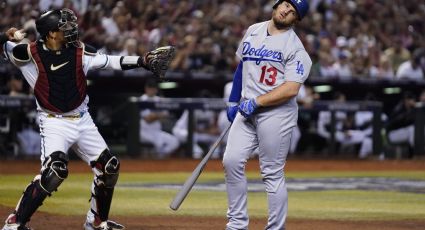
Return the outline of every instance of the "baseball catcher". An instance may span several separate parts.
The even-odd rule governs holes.
[[[51,196],[68,176],[68,151],[71,147],[82,160],[91,166],[94,176],[91,192],[91,203],[84,226],[84,230],[111,230],[124,229],[124,226],[108,219],[114,190],[119,176],[120,162],[117,155],[111,152],[97,128],[88,112],[88,101],[86,75],[90,69],[104,69],[127,70],[141,67],[150,70],[156,77],[163,77],[174,54],[174,47],[162,47],[149,52],[142,56],[113,56],[98,53],[93,47],[85,44],[79,40],[77,18],[72,10],[66,9],[47,11],[36,20],[36,28],[40,36],[37,41],[27,44],[15,44],[23,38],[16,36],[17,28],[11,28],[5,33],[0,33],[0,43],[4,51],[6,58],[19,68],[29,84],[33,88],[36,101],[42,142],[41,155],[42,166],[39,174],[30,183],[26,188],[15,209],[6,220],[3,230],[28,230],[27,223],[46,197]]]

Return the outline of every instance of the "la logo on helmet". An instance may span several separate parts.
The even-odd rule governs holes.
[[[297,4],[300,4],[302,1],[303,0],[297,0]]]

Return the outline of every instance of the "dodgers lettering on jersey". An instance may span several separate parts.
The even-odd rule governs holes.
[[[243,48],[242,55],[244,56],[243,61],[251,61],[249,60],[255,61],[258,66],[262,61],[282,62],[283,61],[282,56],[283,56],[282,52],[267,49],[264,45],[257,49],[256,48],[252,46],[250,42],[243,42]]]

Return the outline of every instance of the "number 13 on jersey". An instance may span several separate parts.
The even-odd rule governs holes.
[[[276,83],[278,71],[276,67],[270,66],[265,65],[261,67],[261,77],[260,75],[259,83],[264,84],[269,86],[273,86]],[[297,65],[295,71],[297,74],[302,75],[304,74],[304,65],[299,61],[297,61]]]
[[[273,66],[269,67],[266,65],[265,65],[261,67],[262,72],[259,80],[259,83],[268,85],[269,86],[273,86],[276,82],[277,73],[278,73],[277,69],[274,67]]]

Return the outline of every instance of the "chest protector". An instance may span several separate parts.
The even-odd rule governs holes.
[[[82,58],[84,48],[77,48],[72,46],[59,51],[52,51],[44,49],[42,43],[39,42],[30,44],[30,51],[38,70],[38,77],[34,89],[35,96],[40,106],[50,111],[58,113],[65,113],[76,109],[85,99],[87,92],[87,86],[86,77],[83,71]]]

